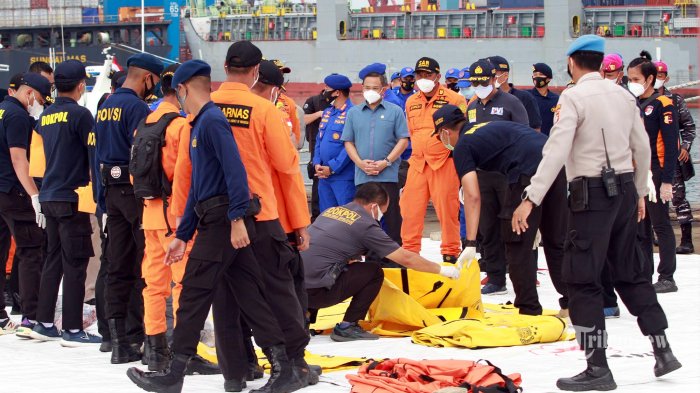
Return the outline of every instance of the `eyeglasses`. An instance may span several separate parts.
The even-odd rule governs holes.
[[[485,79],[487,80],[479,81],[473,81],[471,82],[473,86],[481,86],[485,87],[489,85],[490,85],[490,79]]]

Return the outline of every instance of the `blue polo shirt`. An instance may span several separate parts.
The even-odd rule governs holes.
[[[353,142],[361,158],[378,161],[386,158],[397,144],[400,139],[409,137],[405,115],[403,109],[383,99],[373,111],[366,102],[354,107],[348,111],[347,117],[341,139],[343,141]],[[355,168],[354,180],[356,185],[372,182],[386,182],[397,183],[399,166],[401,159],[399,158],[377,176],[369,176],[359,168]]]
[[[13,188],[23,189],[16,175],[12,162],[9,148],[21,148],[29,151],[32,130],[35,122],[21,103],[15,98],[7,95],[0,104],[0,192],[8,193]]]
[[[94,120],[89,110],[81,106],[73,99],[66,97],[58,97],[55,102],[43,112],[37,124],[36,131],[42,137],[46,162],[46,168],[39,196],[40,202],[78,202],[78,196],[74,189],[88,185],[90,178],[88,152],[88,138],[94,127]]]
[[[535,87],[529,91],[534,98],[539,108],[542,122],[541,132],[548,136],[553,125],[553,119],[559,97],[560,96],[549,90],[545,96],[541,95],[537,89]]]
[[[220,195],[227,195],[229,199],[229,207],[227,215],[230,220],[243,217],[248,207],[250,199],[247,177],[229,122],[222,112],[211,100],[200,111],[191,123],[192,127],[190,139],[190,155],[192,166],[191,185],[182,221],[177,230],[176,237],[184,241],[189,241],[192,237],[199,221],[194,210],[195,204]]]
[[[313,164],[316,165],[320,164],[325,166],[329,166],[333,174],[326,180],[330,181],[339,180],[352,180],[354,176],[354,163],[350,160],[344,147],[344,143],[341,139],[348,111],[353,107],[352,102],[348,99],[342,107],[338,108],[331,106],[324,110],[319,126],[319,130],[314,151]]]
[[[385,96],[385,100],[393,103],[397,105],[405,112],[405,106],[407,99],[411,96],[417,92],[414,90],[405,94],[401,92],[401,87],[397,87],[386,91]],[[402,154],[401,157],[402,160],[408,160],[412,153],[412,147],[409,139],[409,144]]]

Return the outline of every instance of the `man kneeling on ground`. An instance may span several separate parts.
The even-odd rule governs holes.
[[[365,317],[371,304],[379,292],[383,281],[383,272],[380,264],[360,262],[361,257],[371,251],[381,258],[386,258],[403,266],[414,270],[438,274],[457,280],[461,272],[454,266],[443,266],[402,248],[381,229],[379,221],[389,205],[389,197],[387,191],[379,184],[371,182],[358,187],[353,201],[345,205],[331,208],[323,212],[309,228],[311,241],[309,249],[301,253],[304,262],[306,288],[308,295],[309,310],[314,310],[332,306],[352,297],[342,323],[337,324],[330,337],[335,341],[374,340],[379,336],[366,332],[356,323]]]

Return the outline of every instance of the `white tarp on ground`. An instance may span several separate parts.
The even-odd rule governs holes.
[[[608,321],[609,341],[609,362],[621,392],[649,393],[698,391],[700,384],[700,313],[700,255],[678,256],[678,268],[676,279],[680,289],[678,293],[660,295],[660,301],[668,316],[670,328],[667,332],[672,348],[684,367],[662,379],[655,379],[652,369],[654,362],[649,343],[639,332],[635,319],[622,307],[622,318]],[[129,381],[125,374],[126,368],[141,364],[109,365],[109,354],[100,353],[96,348],[63,348],[56,342],[43,343],[22,340],[13,336],[0,336],[0,391],[5,392],[125,393],[142,391]],[[555,382],[558,377],[575,375],[584,368],[584,358],[574,342],[561,342],[520,347],[474,350],[450,348],[431,348],[412,344],[409,338],[386,338],[374,342],[334,343],[326,336],[312,337],[308,350],[317,354],[386,358],[403,357],[417,359],[488,359],[507,373],[518,372],[522,374],[524,391],[539,393],[556,392]],[[349,385],[344,377],[348,371],[325,374],[318,385],[302,390],[309,393],[349,392]],[[223,378],[219,376],[187,376],[183,392],[223,392]],[[558,298],[545,271],[539,278],[541,285],[539,292],[544,307],[556,309]],[[424,239],[424,256],[439,259],[439,243]],[[497,303],[513,300],[512,289],[509,282],[509,294],[487,297],[484,302]],[[263,380],[248,384],[252,388],[261,387]]]

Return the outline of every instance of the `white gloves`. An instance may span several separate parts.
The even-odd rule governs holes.
[[[655,187],[654,183],[652,179],[652,172],[650,169],[648,172],[647,185],[648,189],[649,187],[648,200],[653,203],[657,203],[657,196]]]
[[[456,265],[457,269],[461,271],[461,270],[465,265],[468,267],[470,263],[475,257],[476,251],[476,247],[466,247],[461,253],[458,258]]]
[[[35,221],[38,226],[43,229],[46,227],[46,219],[44,215],[41,210],[41,206],[39,200],[39,196],[40,195],[36,194],[31,196],[31,200],[32,206],[35,212]]]
[[[441,266],[440,268],[440,272],[439,274],[445,277],[453,279],[459,279],[460,275],[460,270],[455,266]]]
[[[108,217],[106,213],[103,213],[102,218],[102,232],[106,234],[106,229],[107,219]]]
[[[541,241],[541,233],[538,229],[533,245],[533,250],[537,250]]]

